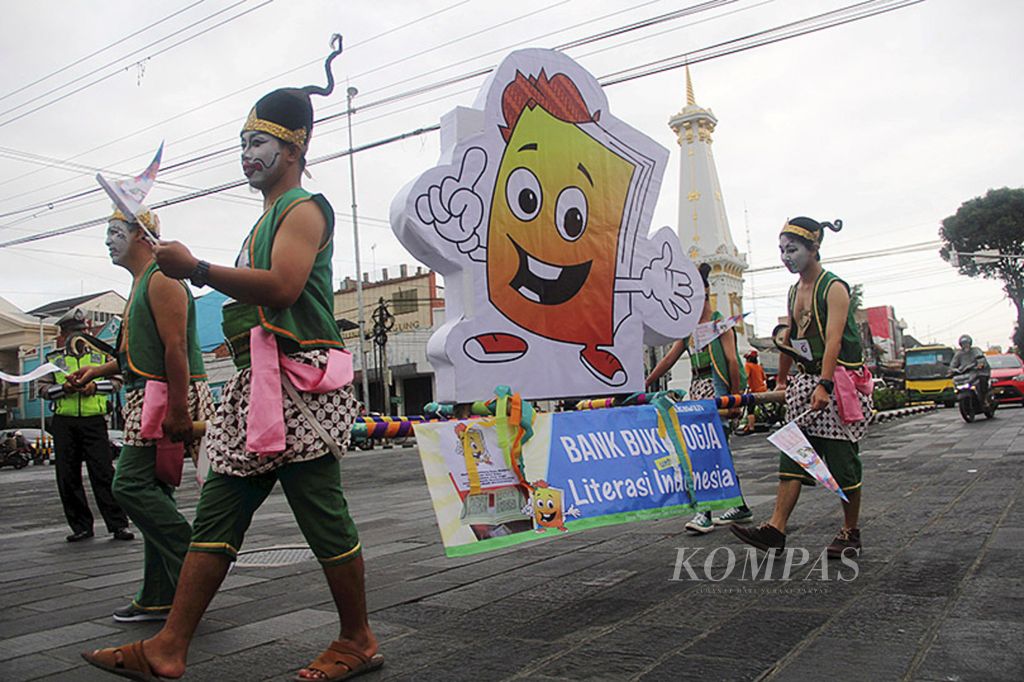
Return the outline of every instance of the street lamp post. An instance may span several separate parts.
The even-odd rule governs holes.
[[[39,443],[39,452],[41,452],[45,446],[45,401],[40,390],[39,395],[40,426]],[[39,335],[38,366],[42,366],[44,362],[44,329],[43,325],[44,315],[39,315]]]
[[[359,327],[358,336],[358,349],[362,371],[362,387],[364,404],[368,406],[370,401],[368,374],[364,342],[365,328],[365,319],[363,295],[358,225],[352,128],[352,101],[359,91],[354,87],[347,87],[347,111],[350,177],[352,201],[351,208],[354,242],[356,277],[356,291],[358,314],[357,322]]]

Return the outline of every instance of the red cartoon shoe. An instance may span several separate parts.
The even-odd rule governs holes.
[[[623,366],[617,357],[610,352],[594,347],[586,347],[580,354],[581,361],[594,376],[610,386],[621,386],[626,382],[627,376]]]
[[[484,334],[469,338],[464,342],[463,349],[467,356],[478,362],[489,363],[509,362],[520,358],[527,352],[528,348],[526,341],[512,334],[499,333]]]

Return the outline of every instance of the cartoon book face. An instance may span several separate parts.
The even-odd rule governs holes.
[[[487,242],[489,246],[487,274],[489,298],[504,315],[523,328],[552,339],[589,346],[612,344],[616,262],[624,210],[634,166],[589,136],[575,124],[559,120],[540,106],[525,109],[516,121],[500,164],[491,207]]]
[[[533,497],[533,508],[535,527],[540,528],[563,528],[565,521],[564,516],[562,491],[556,488],[546,487],[535,489]]]

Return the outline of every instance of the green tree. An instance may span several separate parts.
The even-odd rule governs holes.
[[[850,293],[850,310],[855,312],[862,308],[863,302],[863,284],[854,284]]]
[[[944,244],[939,251],[943,259],[949,261],[952,252],[974,252],[994,250],[1005,256],[1024,255],[1024,188],[1005,188],[988,190],[984,197],[977,197],[963,203],[955,214],[944,219],[939,232]],[[959,258],[959,273],[969,276],[1003,280],[1006,293],[1016,307],[1017,321],[1013,337],[1014,346],[1024,348],[1024,258]]]

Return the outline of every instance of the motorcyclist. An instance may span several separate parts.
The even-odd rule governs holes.
[[[989,381],[991,370],[985,355],[979,348],[973,346],[973,338],[965,333],[958,340],[959,350],[954,353],[949,366],[951,375],[964,375],[977,385],[980,400],[984,403],[989,387]]]

